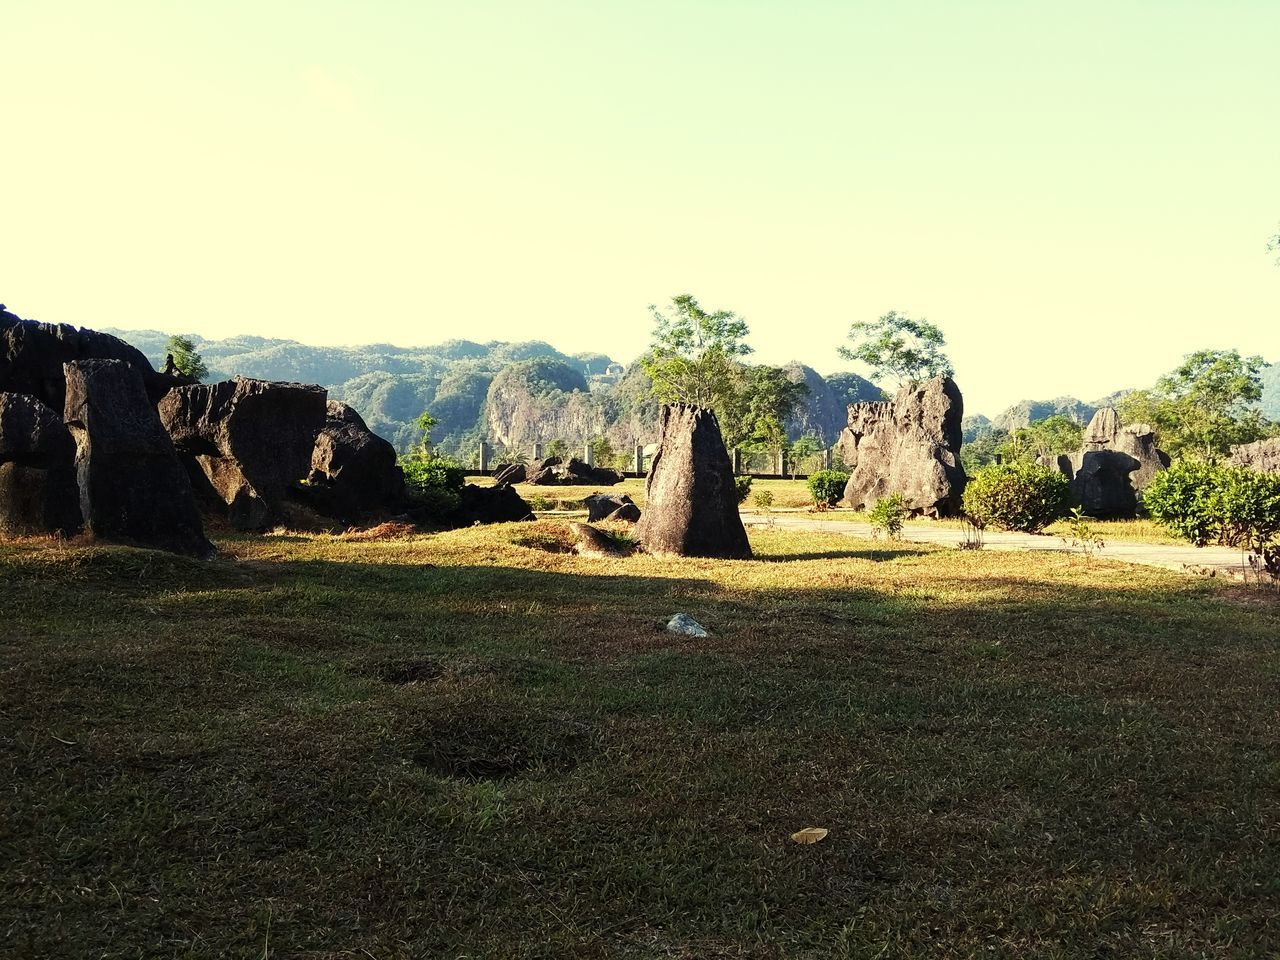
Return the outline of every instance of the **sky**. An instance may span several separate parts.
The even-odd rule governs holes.
[[[1280,362],[1280,268],[1265,244],[1280,228],[1280,2],[882,2],[781,0],[365,2],[0,0],[5,74],[0,90],[0,301],[21,316],[85,326],[280,337],[318,344],[544,339],[568,353],[597,350],[627,362],[645,349],[652,326],[647,307],[683,292],[747,319],[758,362],[803,361],[826,373],[851,367],[836,354],[852,323],[894,310],[928,318],[944,330],[968,411],[993,414],[1017,400],[1071,394],[1087,401],[1122,387],[1147,385],[1196,348],[1235,348]]]

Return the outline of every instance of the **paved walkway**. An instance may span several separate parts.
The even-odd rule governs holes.
[[[1098,558],[1132,563],[1203,575],[1221,575],[1240,577],[1243,557],[1239,550],[1227,547],[1156,544],[1113,539],[1106,541],[1106,547],[1095,554]],[[776,528],[823,531],[865,538],[873,536],[870,523],[850,520],[820,520],[784,513],[763,514],[743,512],[743,521],[748,528],[765,526],[771,522]],[[1058,536],[988,531],[984,537],[985,550],[1071,552]],[[902,541],[956,546],[965,538],[960,528],[944,524],[908,523],[903,530]]]

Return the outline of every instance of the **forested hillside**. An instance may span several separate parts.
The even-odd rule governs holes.
[[[637,364],[626,367],[601,352],[582,352],[570,356],[541,341],[513,343],[454,340],[433,346],[407,348],[384,344],[355,347],[313,347],[293,341],[253,337],[212,340],[188,333],[208,367],[211,381],[240,375],[270,379],[321,383],[334,399],[345,400],[362,413],[371,428],[405,452],[421,435],[414,422],[425,410],[439,421],[431,435],[436,448],[470,459],[482,437],[498,448],[523,448],[535,441],[580,444],[605,437],[618,452],[653,440],[657,413],[647,377]],[[881,397],[879,389],[866,379],[848,372],[826,377],[796,361],[784,368],[789,380],[805,383],[809,394],[787,426],[792,440],[808,434],[830,445],[845,424],[848,404]],[[167,332],[109,330],[140,348],[158,366],[163,366]]]

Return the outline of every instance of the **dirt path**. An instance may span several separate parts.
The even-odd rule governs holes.
[[[1139,564],[1195,574],[1241,576],[1242,554],[1237,549],[1213,546],[1199,548],[1189,545],[1170,545],[1108,539],[1105,547],[1095,555],[1099,558]],[[864,521],[820,520],[782,513],[763,514],[743,512],[743,522],[749,528],[766,526],[770,523],[780,529],[826,531],[864,538],[872,537],[872,526]],[[987,532],[984,537],[985,550],[1070,552],[1070,548],[1059,537],[1008,532]],[[905,526],[902,536],[904,541],[956,546],[964,539],[961,529],[949,526],[912,523]]]

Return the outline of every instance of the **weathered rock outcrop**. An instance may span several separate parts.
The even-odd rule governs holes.
[[[88,359],[106,359],[123,361],[138,373],[153,404],[170,388],[193,381],[189,378],[158,373],[142,353],[124,341],[110,335],[63,324],[51,324],[25,320],[7,311],[0,304],[0,391],[30,394],[55,411],[63,411],[66,390],[63,364]]]
[[[622,474],[614,470],[590,465],[576,458],[571,458],[566,462],[555,456],[525,464],[509,465],[495,475],[495,483],[526,483],[538,485],[592,485],[611,486],[623,481]]]
[[[605,519],[638,520],[640,513],[633,500],[627,495],[596,494],[585,498],[584,502],[588,511],[588,522],[593,523]],[[635,512],[625,509],[631,507]]]
[[[858,403],[848,407],[848,423],[835,448],[850,472],[843,501],[854,508],[871,508],[881,497],[902,494],[909,510],[916,514],[939,517],[958,513],[966,477],[959,457],[962,440],[963,399],[955,382],[947,377],[936,377],[926,382],[902,387],[894,400]]]
[[[212,556],[214,547],[205,539],[189,476],[146,393],[141,373],[123,360],[82,360],[64,365],[66,391],[64,420],[76,445],[75,462],[81,509],[86,529],[97,538],[135,543],[199,557]]]
[[[1169,466],[1170,458],[1156,447],[1154,432],[1148,424],[1121,426],[1116,410],[1105,406],[1096,412],[1084,432],[1081,450],[1074,454],[1042,458],[1042,463],[1063,473],[1070,481],[1072,494],[1087,515],[1099,518],[1121,518],[1135,516],[1139,495],[1157,473]]]
[[[622,557],[632,552],[632,548],[601,531],[585,523],[574,522],[569,524],[571,533],[576,537],[574,552],[583,555],[610,557]]]
[[[75,444],[60,417],[32,395],[0,392],[0,538],[57,533],[69,536],[81,527],[81,517],[75,471]]]
[[[457,523],[467,526],[477,523],[517,522],[536,519],[528,503],[510,486],[502,484],[491,487],[482,487],[467,483],[462,489]]]
[[[649,553],[728,558],[750,558],[752,552],[738,510],[732,467],[715,414],[709,409],[681,404],[662,407],[659,417],[659,446],[646,481],[646,507],[636,529],[635,537]]]
[[[290,491],[319,513],[349,522],[373,513],[396,510],[402,503],[405,490],[404,478],[393,445],[370,431],[358,413],[344,402],[328,401],[325,425],[316,438],[307,483]]]
[[[1280,474],[1280,436],[1233,447],[1229,461],[1231,465],[1243,467],[1266,473]]]
[[[323,387],[238,378],[213,384],[178,387],[166,394],[159,404],[159,414],[175,445],[194,465],[192,479],[206,500],[225,505],[228,520],[238,529],[259,530],[276,520],[288,487],[310,474],[317,436],[326,424],[326,396]]]

